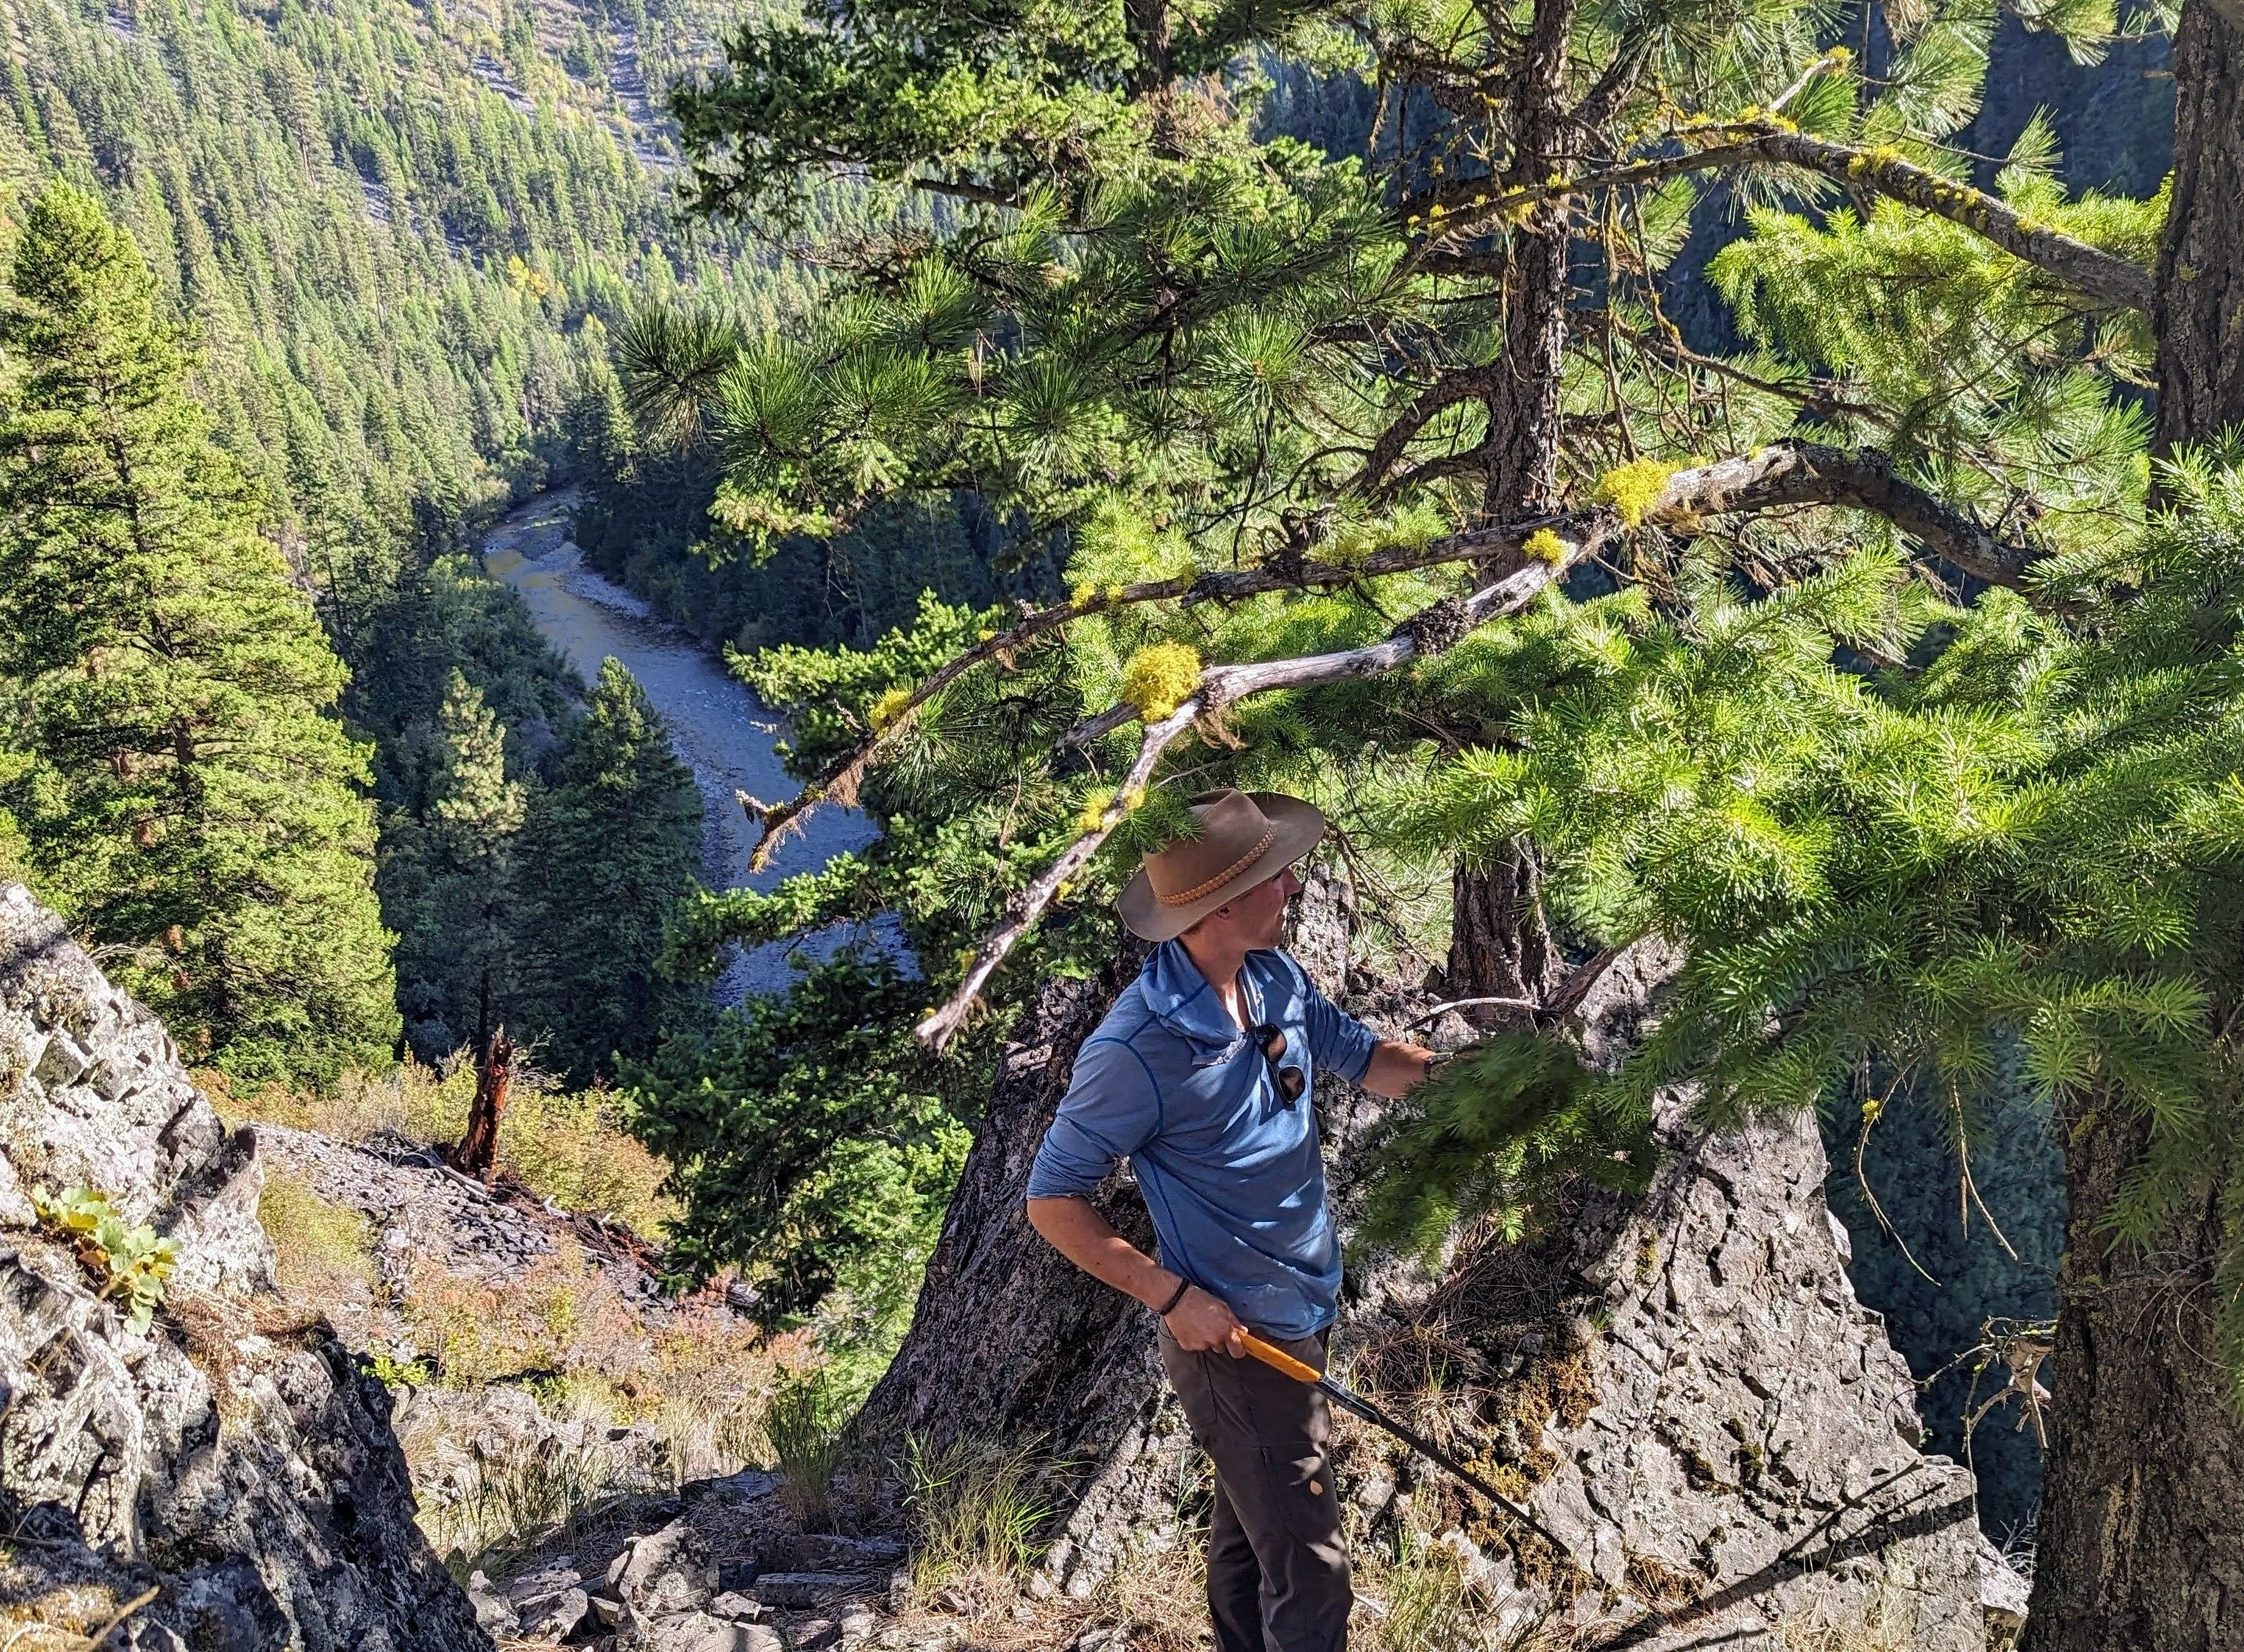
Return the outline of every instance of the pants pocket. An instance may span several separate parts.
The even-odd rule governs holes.
[[[1325,1453],[1312,1447],[1289,1452],[1265,1447],[1260,1448],[1272,1512],[1292,1538],[1300,1542],[1316,1544],[1336,1541],[1340,1524],[1338,1501]]]

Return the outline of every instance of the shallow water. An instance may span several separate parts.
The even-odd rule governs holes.
[[[609,656],[630,671],[669,726],[674,748],[693,773],[704,803],[704,877],[714,887],[766,887],[789,874],[819,868],[835,853],[871,842],[877,832],[861,813],[827,806],[810,814],[801,833],[782,844],[764,872],[751,877],[747,867],[758,833],[736,799],[740,791],[770,802],[798,789],[773,752],[784,724],[696,639],[653,615],[644,601],[585,567],[568,529],[574,492],[563,490],[537,496],[501,519],[485,536],[482,558],[487,573],[520,592],[541,632],[589,684]],[[744,995],[781,989],[788,978],[789,948],[774,944],[736,957],[715,988],[720,1002],[737,1003]],[[847,931],[835,930],[806,950],[822,954],[846,940]]]

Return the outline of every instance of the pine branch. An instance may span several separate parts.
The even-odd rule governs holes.
[[[1623,324],[1608,311],[1576,311],[1570,313],[1570,323],[1587,332],[1608,331],[1636,349],[1660,356],[1678,366],[1701,370],[1746,387],[1792,402],[1819,419],[1831,421],[1845,416],[1861,417],[1890,428],[1896,421],[1891,415],[1869,404],[1844,399],[1832,380],[1809,380],[1805,384],[1769,380],[1690,349],[1678,339],[1654,335]]]
[[[1375,496],[1423,427],[1448,408],[1494,394],[1500,371],[1496,365],[1468,367],[1441,374],[1375,440],[1359,474],[1347,484],[1344,492]]]
[[[1813,170],[1849,186],[1874,190],[1925,212],[1954,221],[2102,306],[2149,312],[2154,297],[2152,273],[2136,263],[2031,219],[1997,196],[1912,164],[1891,148],[1864,149],[1761,123],[1727,123],[1676,134],[1685,143],[1727,138],[1676,156],[1490,193],[1488,179],[1465,180],[1404,202],[1405,222],[1423,222],[1430,239],[1445,239],[1543,202],[1591,192],[1648,185],[1693,172],[1771,162]]]
[[[1458,536],[1416,553],[1419,565],[1512,551],[1518,564],[1464,599],[1443,598],[1406,620],[1378,644],[1343,651],[1206,668],[1194,693],[1166,718],[1145,728],[1139,753],[1095,828],[1081,835],[1026,889],[1004,922],[984,937],[968,971],[950,999],[914,1029],[930,1046],[940,1049],[962,1025],[987,981],[1067,882],[1088,862],[1148,783],[1164,752],[1191,726],[1257,693],[1319,686],[1388,673],[1445,651],[1489,621],[1518,612],[1578,563],[1596,554],[1624,529],[1612,510],[1595,509],[1545,520],[1540,526],[1555,535],[1564,550],[1553,562],[1525,557],[1517,548],[1526,535],[1517,524]],[[1895,476],[1885,455],[1795,444],[1675,473],[1642,516],[1646,524],[1809,502],[1852,504],[1883,514],[1966,570],[2014,583],[2030,553],[2004,544],[1965,516]],[[1124,726],[1138,714],[1125,703],[1085,719],[1060,738],[1061,749],[1084,745]],[[1219,578],[1272,581],[1274,576],[1259,572]]]
[[[821,804],[855,805],[865,776],[890,738],[909,725],[926,703],[964,674],[1079,617],[1155,602],[1228,602],[1281,590],[1339,587],[1430,567],[1517,555],[1529,536],[1546,529],[1567,543],[1603,544],[1611,536],[1612,513],[1595,509],[1490,525],[1415,547],[1397,547],[1348,564],[1282,558],[1259,569],[1139,583],[1021,615],[1015,626],[959,653],[919,684],[884,727],[838,759],[817,781],[792,799],[771,805],[741,792],[738,801],[760,828],[750,865],[758,871]],[[2038,551],[2001,540],[1969,516],[1897,476],[1882,452],[1782,442],[1746,456],[1677,471],[1643,517],[1651,525],[1816,504],[1851,506],[1883,516],[1959,569],[1989,583],[2016,587]],[[1071,729],[1063,744],[1082,745],[1131,721],[1127,707],[1115,707]],[[1438,460],[1411,473],[1421,478]]]
[[[1085,865],[1126,813],[1133,793],[1142,793],[1165,751],[1193,724],[1258,692],[1315,686],[1385,673],[1445,651],[1486,621],[1518,611],[1571,565],[1593,552],[1619,529],[1619,518],[1602,511],[1590,514],[1590,533],[1565,544],[1565,556],[1556,563],[1532,559],[1462,601],[1448,597],[1422,610],[1377,644],[1339,652],[1211,668],[1203,672],[1199,689],[1170,716],[1145,728],[1139,753],[1096,828],[1078,837],[1026,890],[1004,922],[984,937],[967,973],[949,1000],[915,1027],[916,1035],[935,1049],[944,1046],[970,1014],[984,984],[1054,899],[1060,886]],[[1063,745],[1083,743],[1099,726],[1112,728],[1128,719],[1128,707],[1119,707],[1082,723],[1063,738]]]
[[[1726,472],[1722,486],[1707,489],[1707,502],[1697,508],[1706,514],[1756,513],[1796,505],[1841,505],[1863,509],[1884,518],[1967,574],[1990,583],[2018,588],[2039,551],[2002,540],[1970,516],[1897,475],[1889,457],[1875,448],[1846,449],[1811,443],[1782,443],[1712,469]]]
[[[973,203],[997,207],[1017,212],[1026,210],[1027,201],[1012,192],[965,179],[919,176],[909,179],[912,187],[920,191]]]

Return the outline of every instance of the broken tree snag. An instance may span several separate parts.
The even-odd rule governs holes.
[[[449,1156],[455,1169],[488,1183],[495,1167],[500,1120],[508,1099],[515,1049],[503,1025],[492,1034],[476,1055],[476,1089],[465,1131]]]

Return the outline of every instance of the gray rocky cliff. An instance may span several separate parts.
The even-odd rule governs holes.
[[[271,1251],[255,1214],[262,1179],[253,1132],[229,1129],[193,1084],[157,1018],[110,983],[21,886],[0,886],[0,1610],[90,1635],[131,1607],[105,1646],[204,1652],[470,1652],[491,1643],[413,1522],[413,1496],[382,1386],[360,1372],[325,1322],[287,1309],[273,1288]],[[128,1224],[148,1223],[179,1246],[179,1259],[152,1325],[136,1332],[88,1263],[41,1224],[30,1194],[37,1186],[97,1188]]]
[[[1856,1303],[1822,1190],[1824,1157],[1811,1121],[1694,1133],[1673,1097],[1662,1170],[1642,1198],[1575,1194],[1528,1244],[1463,1244],[1436,1278],[1397,1260],[1354,1269],[1334,1350],[1338,1368],[1476,1455],[1477,1467],[1513,1488],[1567,1546],[1563,1558],[1353,1419],[1342,1419],[1335,1459],[1359,1540],[1413,1529],[1457,1550],[1490,1613],[1523,1630],[1558,1612],[1596,1645],[1777,1647],[1803,1628],[1863,1631],[1930,1652],[1977,1652],[2014,1621],[2022,1590],[1977,1531],[1968,1472],[1921,1451],[1913,1380],[1876,1316]],[[1071,1271],[1028,1230],[1021,1207],[1027,1163],[1061,1094],[1074,1055],[1124,977],[1051,983],[1021,1022],[932,1263],[912,1330],[863,1419],[873,1433],[1042,1439],[1064,1465],[1046,1585],[1085,1595],[1136,1547],[1173,1544],[1200,1467],[1152,1358],[1152,1322],[1139,1305]],[[1626,1043],[1657,994],[1658,960],[1626,956],[1577,1008],[1574,1028],[1593,1058]],[[1348,955],[1345,890],[1319,880],[1303,902],[1294,951],[1339,996]],[[1378,1118],[1373,1098],[1341,1092],[1320,1096],[1336,1193],[1346,1210],[1353,1145]],[[1396,1035],[1418,1007],[1415,995],[1357,983],[1347,997],[1367,1019]],[[1147,1227],[1124,1171],[1098,1201],[1132,1238]]]

